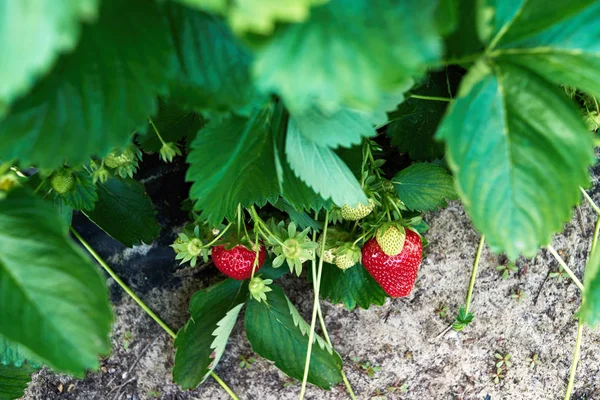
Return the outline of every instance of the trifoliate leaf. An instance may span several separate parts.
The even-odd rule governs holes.
[[[273,105],[269,104],[257,110],[248,118],[236,116],[231,116],[218,121],[212,121],[204,128],[198,132],[187,160],[190,165],[186,177],[188,181],[194,182],[190,191],[190,196],[195,202],[195,210],[203,211],[200,217],[214,224],[220,224],[225,217],[233,220],[239,203],[244,207],[254,204],[262,206],[269,200],[275,202],[279,194],[279,187],[277,175],[271,126],[273,113]]]
[[[433,164],[423,163],[416,163],[399,172],[392,180],[397,193],[400,198],[409,209],[420,211],[432,211],[447,205],[446,200],[454,200],[458,198],[454,188],[454,181],[451,175],[443,168]]]
[[[159,235],[160,227],[157,222],[153,205],[142,184],[130,178],[124,179],[111,179],[97,187],[98,199],[95,209],[91,211],[84,211],[85,215],[94,223],[108,234],[128,247],[143,243],[150,243]]]
[[[225,112],[232,108],[239,111],[248,105],[255,96],[255,93],[249,70],[252,59],[251,53],[238,43],[226,25],[219,18],[173,3],[168,5],[168,15],[176,50],[176,63],[179,69],[171,81],[170,99],[186,109],[202,111],[208,110]]]
[[[580,200],[579,187],[589,184],[588,167],[594,162],[593,141],[577,110],[555,86],[529,70],[503,61],[490,67],[480,63],[473,68],[463,82],[457,99],[438,131],[438,136],[446,141],[448,162],[454,173],[458,191],[475,226],[485,235],[491,250],[505,252],[513,260],[520,254],[533,258],[541,244],[545,246],[570,217],[572,209]]]
[[[268,293],[267,303],[254,300],[248,300],[245,321],[246,333],[254,351],[263,357],[275,362],[275,365],[290,377],[301,380],[303,376],[305,363],[309,340],[308,333],[304,334],[302,330],[298,327],[290,310],[290,304],[282,289],[276,285],[271,285],[272,291]],[[315,343],[312,347],[311,359],[308,377],[308,382],[312,383],[323,389],[328,389],[342,381],[341,371],[342,365],[342,360],[334,350],[332,354]]]
[[[174,71],[172,49],[167,24],[156,3],[143,0],[103,0],[98,23],[83,27],[80,44],[72,54],[61,57],[50,74],[40,81],[30,94],[15,102],[4,120],[0,120],[0,159],[19,159],[24,165],[31,164],[52,169],[61,165],[66,160],[72,165],[84,163],[94,154],[103,156],[114,147],[123,147],[130,139],[132,131],[145,129],[148,116],[155,112],[157,95],[166,93],[168,80]],[[51,10],[63,7],[52,3]]]
[[[288,25],[277,28],[272,39],[262,43],[256,48],[256,59],[253,69],[258,87],[264,91],[280,94],[292,113],[302,113],[315,106],[331,113],[337,111],[342,105],[360,110],[371,111],[381,108],[386,94],[404,90],[412,78],[423,74],[428,64],[439,59],[441,48],[434,17],[436,2],[413,0],[394,2],[383,0],[360,0],[349,2],[342,0],[333,0],[312,9],[308,20],[302,23]]]
[[[87,370],[97,368],[99,364],[98,356],[107,354],[110,349],[109,334],[112,322],[112,315],[104,278],[86,255],[68,237],[67,228],[54,209],[52,204],[30,194],[25,189],[18,189],[10,192],[6,198],[0,202],[0,285],[2,292],[0,299],[0,335],[17,344],[38,360],[58,370],[82,377]]]
[[[80,21],[90,22],[96,20],[99,0],[80,0],[57,3],[53,0],[30,0],[28,1],[0,1],[0,54],[2,54],[2,77],[0,81],[0,116],[3,108],[13,100],[27,91],[37,79],[47,72],[60,54],[74,49],[80,36]]]
[[[190,303],[190,310],[191,318],[183,328],[178,332],[175,344],[177,350],[173,372],[175,382],[185,389],[190,389],[194,388],[204,381],[216,366],[224,349],[234,324],[248,294],[248,287],[246,282],[232,279],[227,279],[215,285],[195,293]]]

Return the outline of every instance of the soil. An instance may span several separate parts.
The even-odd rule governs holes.
[[[462,333],[451,331],[440,337],[465,299],[472,265],[479,239],[461,205],[455,201],[443,210],[425,216],[432,229],[425,235],[430,242],[411,297],[387,301],[384,306],[352,311],[324,302],[324,310],[331,339],[345,362],[345,370],[359,399],[524,399],[562,399],[566,388],[575,340],[577,323],[574,316],[580,304],[580,293],[570,279],[549,278],[549,273],[558,270],[558,264],[545,249],[532,260],[518,259],[518,270],[503,281],[496,268],[507,260],[484,250],[472,304],[475,320]],[[100,371],[90,373],[83,381],[43,369],[35,375],[25,399],[182,399],[224,400],[230,398],[212,378],[195,391],[183,391],[172,383],[171,371],[174,355],[172,340],[109,279],[110,292],[116,316],[112,337],[113,352],[102,361]],[[194,292],[220,279],[211,265],[185,270],[178,266],[168,246],[187,217],[178,208],[187,187],[182,183],[183,165],[168,169],[156,163],[142,179],[157,205],[159,221],[163,227],[160,238],[151,244],[126,249],[81,217],[75,217],[75,225],[134,291],[172,327],[181,327],[188,317],[187,305]],[[238,322],[216,372],[242,399],[268,400],[297,398],[301,386],[280,372],[269,362],[255,355],[245,337],[242,324]],[[592,209],[585,204],[575,210],[573,219],[552,242],[578,277],[582,277],[596,218]],[[600,399],[600,334],[585,328],[573,399]],[[288,295],[305,317],[310,314],[312,289],[306,280],[287,277],[280,282]],[[349,398],[341,384],[328,392],[310,386],[306,398],[329,400]],[[512,355],[512,365],[498,385],[493,382],[497,353]],[[246,368],[240,366],[241,357],[254,357],[258,360]],[[436,312],[440,303],[449,306],[448,316],[440,317]],[[542,364],[530,368],[527,357],[539,355]],[[363,367],[367,362],[376,367],[371,377]],[[524,295],[520,302],[510,296],[520,290]],[[593,200],[600,201],[597,184]],[[160,193],[169,193],[169,204]]]

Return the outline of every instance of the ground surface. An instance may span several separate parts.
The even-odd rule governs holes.
[[[577,330],[573,315],[580,304],[580,292],[568,279],[561,281],[549,277],[550,272],[558,270],[558,265],[545,250],[532,260],[519,260],[519,271],[503,281],[494,267],[505,261],[486,250],[483,254],[472,306],[477,319],[463,333],[451,332],[437,339],[464,300],[472,264],[479,238],[458,202],[444,210],[426,216],[431,229],[427,235],[429,244],[415,289],[409,298],[388,301],[383,307],[351,311],[325,303],[324,310],[332,341],[344,360],[346,372],[360,400],[376,398],[379,391],[387,396],[378,399],[563,399]],[[174,356],[172,340],[110,281],[112,299],[117,317],[113,333],[113,353],[102,362],[102,369],[81,381],[43,370],[35,376],[26,399],[228,399],[225,393],[212,378],[196,391],[184,392],[172,383],[171,372]],[[187,303],[194,292],[219,279],[212,267],[179,270],[167,245],[175,238],[172,229],[164,228],[160,239],[150,246],[124,249],[102,233],[78,219],[77,224],[80,230],[128,283],[171,327],[178,328],[187,320]],[[247,369],[240,367],[240,357],[254,357],[239,320],[216,372],[243,399],[296,399],[301,385],[289,380],[269,362],[260,358]],[[582,276],[596,217],[585,204],[574,215],[574,219],[553,242],[577,275]],[[600,333],[585,329],[574,399],[600,399]],[[150,193],[158,203],[159,219],[163,226],[175,226],[184,222],[181,215],[169,212],[178,202],[168,203],[155,196],[158,191],[171,191],[158,178],[165,172],[158,168],[145,181]],[[306,317],[310,312],[312,290],[304,280],[285,278],[282,283],[286,292]],[[494,384],[492,376],[497,353],[511,353],[513,364],[500,384]],[[344,387],[340,386],[329,392],[310,387],[307,399],[346,399]],[[359,365],[366,362],[381,368],[370,378]],[[543,363],[531,370],[525,359],[536,353]],[[441,302],[450,307],[449,316],[441,318],[435,312]],[[510,296],[519,289],[527,296],[519,303]]]

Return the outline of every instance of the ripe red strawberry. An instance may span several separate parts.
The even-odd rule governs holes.
[[[234,279],[241,280],[249,279],[252,274],[252,269],[256,255],[255,251],[251,250],[240,244],[228,250],[223,246],[216,246],[212,248],[212,256],[215,266],[224,274]],[[255,270],[255,273],[262,267],[265,261],[267,253],[266,248],[261,244],[258,257],[258,265]]]
[[[412,230],[406,228],[406,237],[403,249],[400,253],[395,256],[389,256],[384,253],[374,237],[365,243],[362,250],[362,263],[366,269],[390,297],[401,297],[408,296],[411,292],[417,276],[417,272],[422,260],[422,242],[420,237]]]

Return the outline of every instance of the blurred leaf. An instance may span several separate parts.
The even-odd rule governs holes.
[[[112,315],[104,278],[81,250],[72,243],[67,234],[67,229],[51,204],[32,195],[22,188],[10,192],[6,198],[0,202],[0,284],[2,295],[0,299],[0,334],[55,370],[83,377],[86,371],[98,368],[100,355],[106,355],[110,349],[109,334],[112,322]]]
[[[0,364],[0,400],[13,400],[22,398],[27,387],[31,380],[31,374],[36,371],[33,367],[26,365],[20,367],[12,366],[5,366]]]
[[[46,74],[60,54],[74,49],[80,36],[80,21],[93,22],[97,17],[98,0],[80,0],[65,2],[58,4],[53,0],[30,0],[26,1],[0,1],[0,54],[2,54],[2,72],[0,76],[0,116],[5,107],[16,98],[26,93],[37,79]]]
[[[31,164],[45,168],[59,167],[67,159],[71,166],[87,162],[91,155],[103,156],[115,147],[124,147],[131,139],[131,131],[145,129],[148,116],[156,112],[156,95],[166,94],[168,79],[173,74],[172,49],[169,37],[168,27],[156,3],[143,0],[103,0],[97,24],[83,26],[80,44],[72,54],[61,57],[51,73],[38,83],[31,93],[15,102],[4,120],[0,121],[0,154],[3,159],[18,159],[25,165]]]
[[[331,0],[325,4],[312,9],[309,19],[305,22],[278,27],[272,39],[256,44],[256,60],[253,69],[258,87],[266,92],[274,92],[280,95],[293,114],[300,114],[314,107],[332,113],[344,106],[369,112],[383,107],[382,100],[390,93],[397,93],[406,90],[413,77],[423,75],[428,64],[437,61],[441,54],[441,48],[434,17],[435,2],[414,0],[391,2],[384,0],[360,0],[349,2],[342,0]]]

